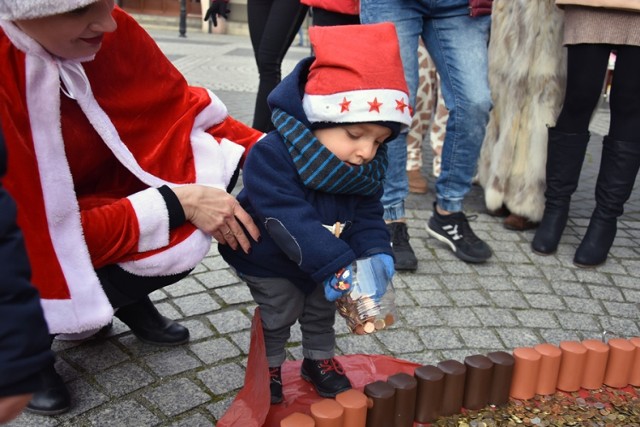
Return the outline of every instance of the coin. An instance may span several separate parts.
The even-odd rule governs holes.
[[[366,322],[363,327],[364,328],[364,332],[368,334],[374,332],[376,328],[373,322]]]
[[[374,322],[375,329],[377,330],[381,330],[385,328],[386,326],[384,319],[376,319]]]

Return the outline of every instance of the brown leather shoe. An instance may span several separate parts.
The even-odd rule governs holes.
[[[523,231],[533,229],[537,227],[539,223],[531,221],[526,217],[511,213],[510,215],[506,217],[503,224],[506,229],[516,231]]]
[[[421,174],[420,170],[411,170],[407,172],[409,187],[410,193],[423,194],[427,193],[428,189],[428,184],[425,178]]]

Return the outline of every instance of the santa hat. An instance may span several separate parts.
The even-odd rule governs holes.
[[[10,21],[21,20],[25,20],[55,15],[71,11],[88,5],[96,2],[99,0],[2,0],[0,3],[0,19]]]
[[[310,68],[303,98],[303,108],[312,127],[325,127],[324,123],[351,123],[378,122],[383,125],[395,124],[395,128],[410,126],[411,120],[408,90],[404,74],[395,27],[392,23],[387,23],[322,27],[312,26],[309,30],[309,36],[316,57]]]

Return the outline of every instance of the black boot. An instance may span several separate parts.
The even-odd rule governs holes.
[[[640,165],[640,142],[630,142],[618,141],[606,136],[603,141],[602,157],[595,190],[596,204],[586,233],[574,256],[574,264],[580,267],[595,267],[605,262],[616,235],[617,229],[617,218],[622,215],[624,205],[630,197]]]
[[[280,366],[276,367],[269,367],[270,382],[270,386],[271,404],[280,404],[283,400],[283,389],[281,373],[281,367]]]
[[[348,390],[352,388],[350,381],[346,376],[342,367],[334,358],[323,360],[314,360],[305,358],[302,363],[301,370],[301,375],[303,379],[312,383],[318,394],[323,397],[331,398],[335,397],[338,393]]]
[[[49,416],[63,413],[69,410],[71,403],[70,395],[64,381],[56,371],[53,363],[43,369],[40,375],[42,382],[42,388],[34,393],[33,396],[25,409],[28,412],[40,415],[45,415]]]
[[[121,307],[115,312],[115,316],[126,324],[137,338],[146,343],[163,346],[172,346],[186,343],[189,339],[189,333],[188,329],[165,317],[160,314],[148,297],[145,297],[137,302]]]
[[[569,134],[558,131],[553,128],[548,129],[548,140],[546,170],[545,210],[541,221],[537,229],[531,245],[534,252],[544,256],[555,252],[567,222],[571,197],[577,187],[581,169],[590,135],[589,133],[579,134]]]

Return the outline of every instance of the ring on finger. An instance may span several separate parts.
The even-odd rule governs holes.
[[[229,229],[223,234],[226,235],[230,235],[232,234],[232,230],[230,229]]]

